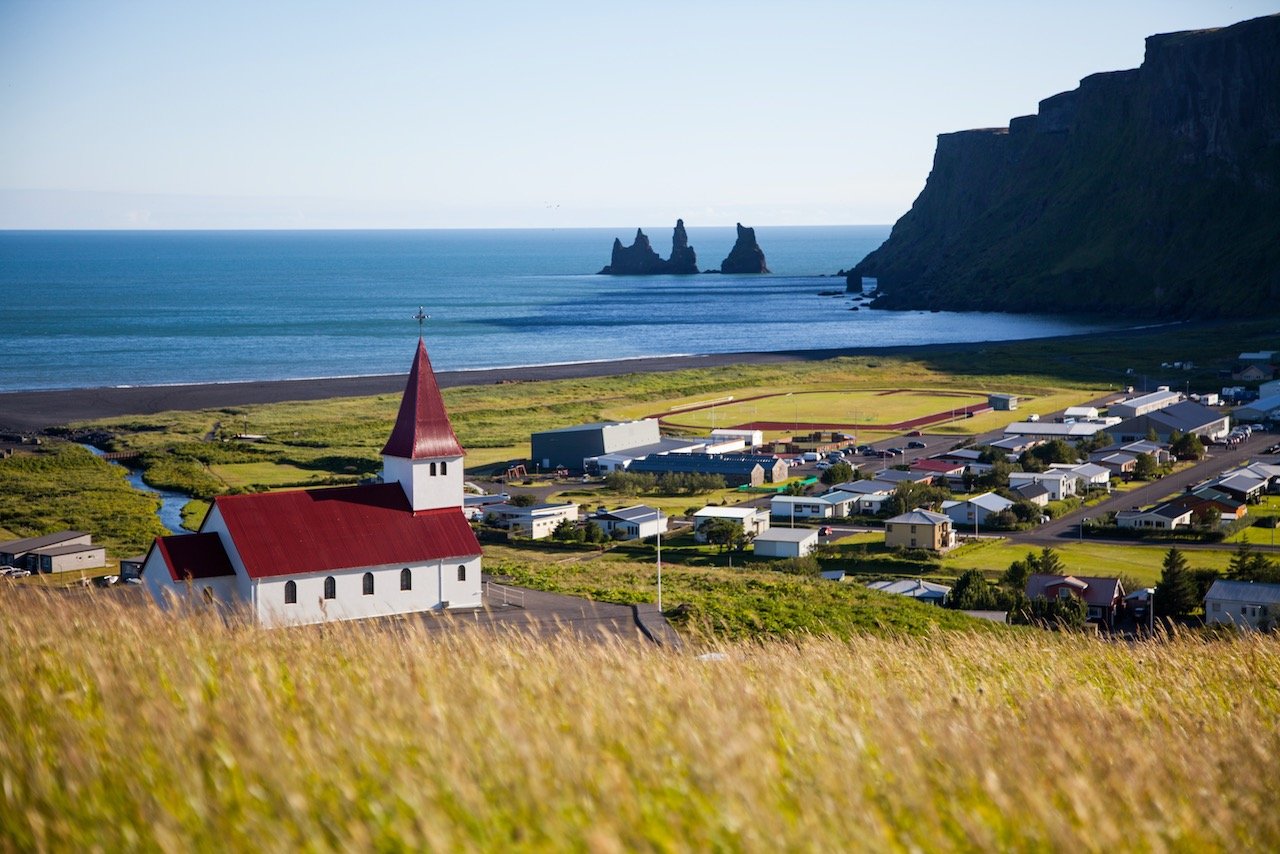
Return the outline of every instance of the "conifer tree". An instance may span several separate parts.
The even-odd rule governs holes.
[[[1155,603],[1156,613],[1161,616],[1178,618],[1188,616],[1197,607],[1196,585],[1185,557],[1176,547],[1172,547],[1165,556],[1160,580],[1156,588]]]

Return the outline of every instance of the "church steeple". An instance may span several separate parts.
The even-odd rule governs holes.
[[[384,482],[399,482],[414,511],[463,506],[463,450],[452,429],[424,343],[420,337],[416,353],[394,427],[382,451]]]
[[[464,452],[452,429],[424,343],[420,337],[417,350],[395,424],[388,440],[381,452],[383,456],[393,456],[413,460],[446,457],[461,457]]]

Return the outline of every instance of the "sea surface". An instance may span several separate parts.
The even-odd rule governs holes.
[[[413,316],[421,304],[429,315],[423,331],[436,369],[458,370],[683,354],[1016,339],[1096,331],[1107,324],[1041,316],[851,310],[851,297],[819,295],[845,288],[835,271],[850,267],[887,238],[889,226],[759,227],[756,234],[773,274],[758,276],[699,275],[628,278],[595,275],[608,262],[614,237],[630,245],[633,229],[182,232],[0,232],[0,316],[5,331],[0,356],[0,391],[263,380],[400,373],[408,369],[419,328]],[[734,243],[734,228],[688,228],[701,268],[716,268]],[[670,255],[670,225],[645,229],[660,255]]]

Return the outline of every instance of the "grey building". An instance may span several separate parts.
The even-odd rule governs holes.
[[[670,473],[703,474],[723,475],[727,486],[751,485],[758,486],[765,482],[764,467],[753,457],[714,455],[698,453],[678,453],[674,454],[653,454],[630,464],[629,471],[659,475]]]
[[[581,472],[585,458],[621,452],[660,442],[659,425],[657,419],[645,419],[627,422],[598,422],[567,427],[533,433],[531,437],[531,459],[536,465],[548,470],[562,466],[572,471]]]
[[[1176,404],[1181,400],[1181,396],[1178,392],[1164,390],[1147,394],[1109,405],[1108,415],[1125,419],[1138,417]]]
[[[1243,628],[1266,629],[1273,628],[1280,624],[1280,584],[1272,584],[1218,579],[1214,581],[1205,597],[1206,624],[1229,623]]]
[[[1216,410],[1191,401],[1183,401],[1133,417],[1106,430],[1116,442],[1123,443],[1144,439],[1151,431],[1155,432],[1158,442],[1168,442],[1175,431],[1181,434],[1194,434],[1210,440],[1225,436],[1229,431],[1229,417]]]
[[[91,534],[77,531],[63,531],[57,533],[9,541],[0,544],[0,564],[17,566],[36,572],[40,570],[39,559],[39,550],[62,546],[88,546],[91,542]]]

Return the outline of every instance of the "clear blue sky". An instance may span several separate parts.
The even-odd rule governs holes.
[[[889,223],[907,210],[929,173],[936,133],[1002,125],[1090,73],[1138,66],[1147,34],[1220,25],[1280,11],[1280,2],[852,2],[761,2],[397,3],[0,0],[0,227],[623,227],[670,223],[677,215],[696,225]]]

